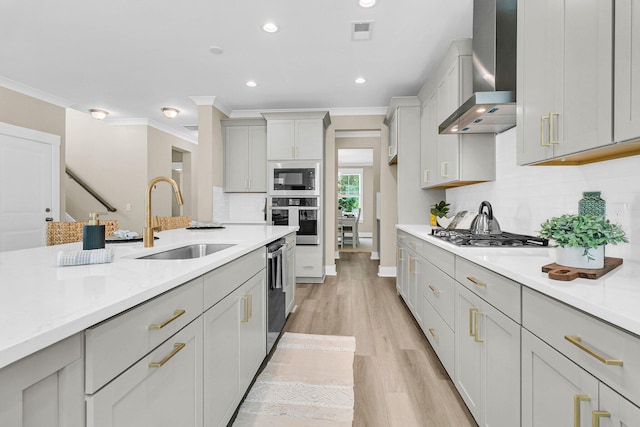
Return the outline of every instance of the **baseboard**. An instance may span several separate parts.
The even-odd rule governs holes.
[[[332,265],[326,265],[325,268],[325,275],[328,276],[337,276],[336,264]]]
[[[380,259],[379,257],[379,253],[377,252],[373,252],[372,250],[370,259],[374,260],[378,260]]]
[[[396,277],[396,266],[390,267],[379,266],[378,271],[378,276],[381,277]]]

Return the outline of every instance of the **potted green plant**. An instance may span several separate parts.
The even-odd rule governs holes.
[[[441,201],[436,204],[432,205],[430,211],[430,223],[433,227],[437,225],[437,218],[441,218],[446,216],[449,211],[450,204],[443,201]]]
[[[559,217],[551,217],[541,224],[540,237],[550,239],[554,247],[559,247],[557,255],[557,263],[564,266],[582,268],[602,268],[604,264],[604,245],[609,244],[617,245],[617,243],[628,242],[625,232],[616,224],[612,223],[603,216],[587,214],[583,215],[573,214],[566,214]]]

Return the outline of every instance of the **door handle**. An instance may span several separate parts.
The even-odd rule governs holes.
[[[611,417],[611,413],[607,411],[592,411],[592,427],[600,427],[600,418],[605,417]]]
[[[545,137],[544,139],[545,131],[545,120],[550,121],[550,117],[551,116],[547,115],[545,116],[541,116],[540,121],[540,146],[547,147],[551,146],[551,144],[549,143],[545,143]],[[550,134],[548,138],[551,138]]]
[[[474,322],[475,326],[474,337],[474,341],[480,343],[482,343],[486,340],[479,338],[479,323],[478,318],[480,315],[484,315],[484,313],[476,310],[474,313]]]
[[[591,400],[590,396],[586,395],[575,395],[574,398],[574,427],[580,427],[581,422],[580,421],[580,403],[584,401],[591,401]]]

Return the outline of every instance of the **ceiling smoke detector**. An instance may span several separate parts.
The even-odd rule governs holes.
[[[362,21],[358,22],[351,22],[351,33],[353,41],[363,41],[370,40],[374,21]]]

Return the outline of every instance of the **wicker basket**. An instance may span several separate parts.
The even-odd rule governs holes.
[[[153,222],[154,229],[157,225],[157,229],[160,231],[189,227],[191,222],[191,216],[178,216],[176,217],[154,217],[154,224]]]
[[[82,228],[84,225],[88,225],[88,222],[47,222],[47,246],[69,243],[82,241],[83,236],[82,232]],[[119,222],[116,220],[107,220],[105,221],[99,221],[99,224],[105,225],[105,236],[111,236],[119,227]]]

